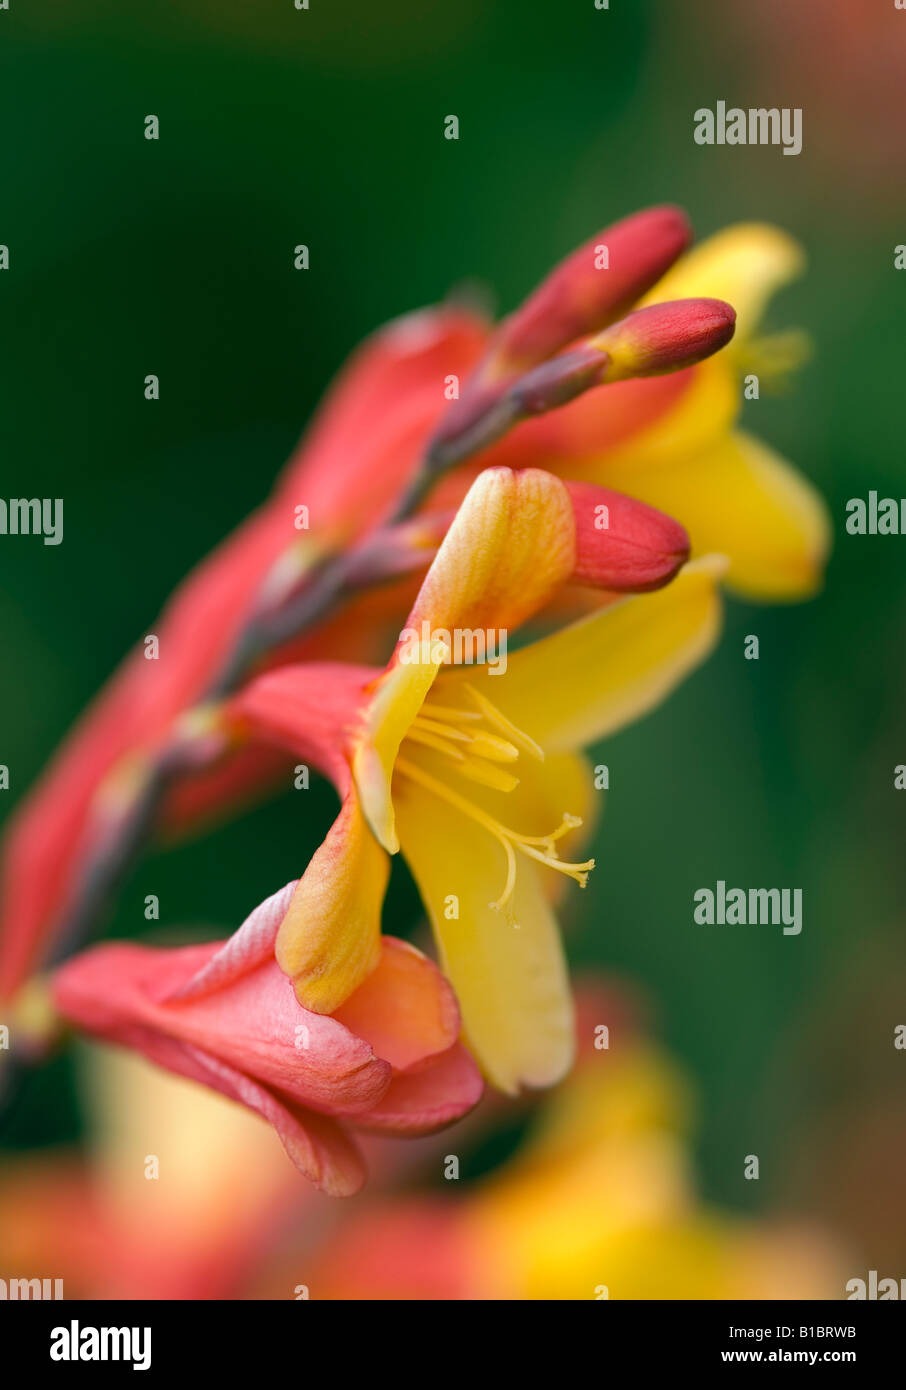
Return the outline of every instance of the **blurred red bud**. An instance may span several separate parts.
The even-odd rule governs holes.
[[[594,338],[591,345],[607,355],[610,360],[602,379],[606,382],[663,374],[690,366],[713,354],[728,343],[735,331],[736,311],[722,300],[701,298],[664,302],[635,311]]]
[[[685,214],[679,208],[664,206],[642,211],[604,229],[561,262],[498,330],[480,373],[483,378],[511,376],[539,363],[581,337],[596,333],[623,313],[659,280],[691,241],[691,228]]]
[[[461,398],[447,410],[429,448],[428,457],[433,467],[447,466],[501,435],[520,414],[533,414],[552,407],[539,405],[521,412],[515,409],[510,389],[515,381],[578,340],[601,331],[621,315],[663,276],[691,240],[691,229],[685,214],[678,208],[667,206],[645,210],[601,231],[559,264],[526,301],[498,328]],[[563,404],[581,392],[577,390],[550,404]]]

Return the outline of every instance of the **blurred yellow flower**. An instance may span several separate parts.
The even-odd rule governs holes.
[[[692,1176],[689,1143],[692,1102],[687,1079],[658,1047],[627,1032],[610,1050],[587,1049],[572,1074],[543,1100],[535,1130],[510,1161],[457,1195],[388,1201],[338,1233],[312,1278],[313,1297],[402,1299],[417,1298],[527,1300],[662,1299],[666,1300],[840,1298],[845,1277],[837,1246],[822,1232],[794,1224],[757,1221],[725,1212],[700,1199]],[[586,991],[579,1037],[588,1036],[589,997]]]

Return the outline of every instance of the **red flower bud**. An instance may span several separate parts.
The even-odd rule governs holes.
[[[586,483],[566,482],[573,506],[576,530],[576,561],[573,581],[600,588],[621,591],[644,592],[662,587],[670,581],[690,556],[690,540],[682,525],[658,510],[615,491]]]
[[[735,331],[736,313],[730,305],[720,300],[702,298],[673,301],[650,306],[634,312],[593,339],[591,345],[611,358],[602,380],[607,382],[657,375],[687,367],[713,354],[728,343]]]

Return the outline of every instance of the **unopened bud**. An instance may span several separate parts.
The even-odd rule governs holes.
[[[613,591],[643,592],[659,588],[671,580],[689,557],[690,538],[681,524],[653,507],[617,492],[591,484],[568,482],[566,486],[573,505],[576,533],[575,582]]]
[[[635,311],[594,338],[591,345],[610,359],[602,379],[608,383],[627,379],[658,375],[688,367],[711,355],[727,344],[734,334],[736,317],[734,309],[724,301],[703,298],[666,302]]]

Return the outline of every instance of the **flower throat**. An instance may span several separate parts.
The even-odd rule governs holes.
[[[441,798],[487,830],[503,848],[506,858],[506,879],[500,896],[489,905],[499,912],[511,904],[516,882],[516,850],[586,886],[589,871],[594,868],[594,858],[578,864],[559,859],[557,841],[582,824],[582,818],[565,812],[559,826],[544,836],[529,836],[511,829],[405,755],[406,742],[429,748],[450,760],[452,769],[465,778],[503,792],[511,792],[520,782],[507,767],[518,762],[522,753],[542,763],[545,752],[533,739],[509,720],[484,694],[466,682],[464,687],[477,708],[471,709],[426,700],[410,728],[395,766],[396,771]]]

